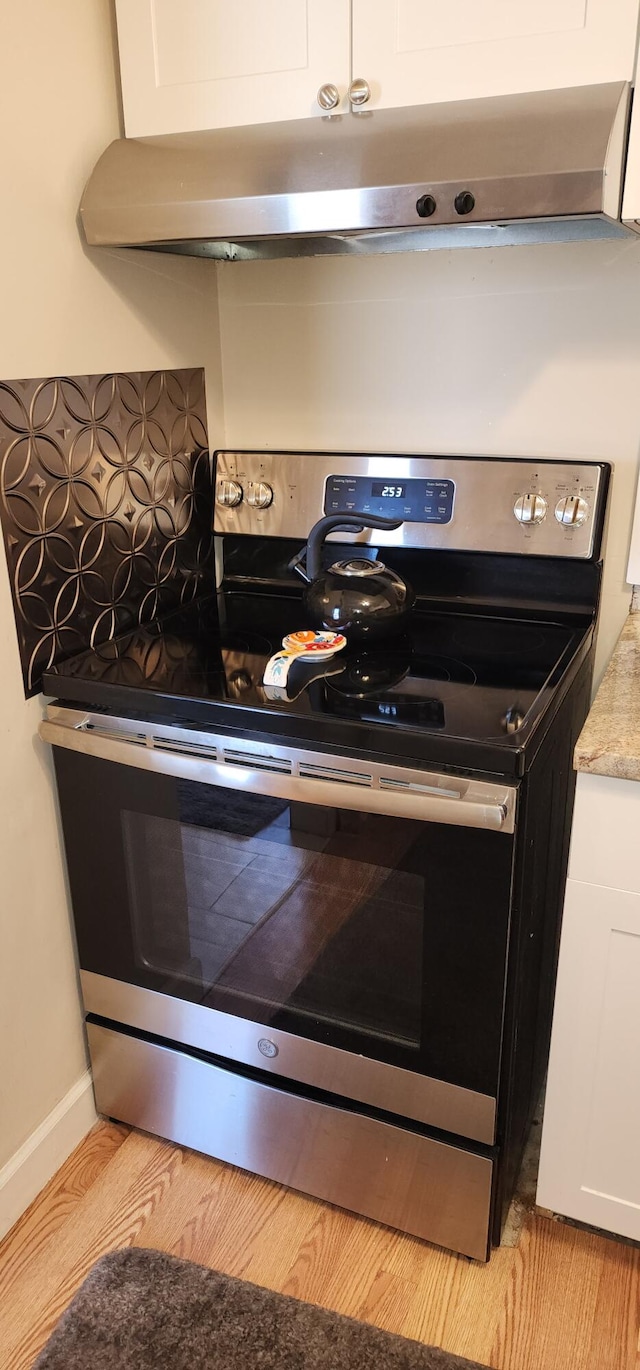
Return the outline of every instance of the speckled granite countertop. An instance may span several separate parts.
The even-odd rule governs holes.
[[[640,611],[629,615],[578,741],[574,755],[574,764],[578,771],[640,781]]]

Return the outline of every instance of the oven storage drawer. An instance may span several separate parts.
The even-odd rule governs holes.
[[[104,1114],[429,1241],[482,1261],[488,1259],[490,1206],[493,1160],[357,1113],[310,1100],[167,1047],[91,1022],[87,1023],[98,1110]]]
[[[371,1058],[340,1050],[326,1043],[300,1037],[207,1007],[81,970],[82,995],[87,1013],[174,1043],[316,1088],[471,1140],[490,1145],[495,1141],[496,1098]]]

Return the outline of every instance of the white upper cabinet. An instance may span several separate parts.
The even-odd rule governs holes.
[[[125,125],[129,137],[319,116],[329,111],[345,113],[361,104],[368,108],[402,106],[629,79],[633,77],[639,0],[460,0],[116,0]],[[324,109],[317,100],[324,87]]]
[[[334,86],[338,96],[337,110],[349,108],[347,95],[350,73],[350,0],[117,0],[116,6],[126,135],[132,137],[322,115],[317,96],[321,86]]]
[[[353,76],[365,79],[372,90],[368,106],[383,108],[633,79],[639,0],[378,0],[353,0]]]

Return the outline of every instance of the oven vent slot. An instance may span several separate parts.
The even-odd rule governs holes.
[[[207,744],[200,744],[193,742],[155,736],[151,738],[154,750],[216,761],[218,757],[218,750],[215,745]]]
[[[292,774],[292,762],[285,758],[267,754],[225,749],[223,755],[225,764],[244,767],[249,769],[288,775]]]
[[[123,729],[105,728],[96,725],[92,723],[88,723],[80,730],[111,741],[116,741],[123,742],[130,745],[143,746],[147,746],[147,739],[146,734],[129,731]]]
[[[433,796],[445,799],[451,799],[460,800],[462,796],[459,790],[448,789],[442,786],[424,784],[381,775],[379,783],[381,789]]]
[[[299,774],[301,778],[327,781],[340,784],[356,785],[367,788],[373,788],[373,776],[367,773],[354,771],[307,762],[301,762],[299,768]]]

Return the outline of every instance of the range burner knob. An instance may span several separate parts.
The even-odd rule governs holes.
[[[224,479],[219,481],[217,487],[216,500],[218,504],[227,507],[235,507],[241,503],[243,496],[242,486],[237,481],[229,479]]]
[[[268,483],[262,482],[250,482],[247,487],[246,501],[252,508],[261,509],[269,507],[273,500],[273,489]]]
[[[588,517],[589,507],[585,499],[576,495],[572,495],[559,500],[555,508],[555,518],[561,525],[578,527],[583,525]]]
[[[516,500],[513,511],[516,518],[521,524],[538,524],[545,518],[547,511],[547,502],[542,495],[529,493],[521,495]]]

